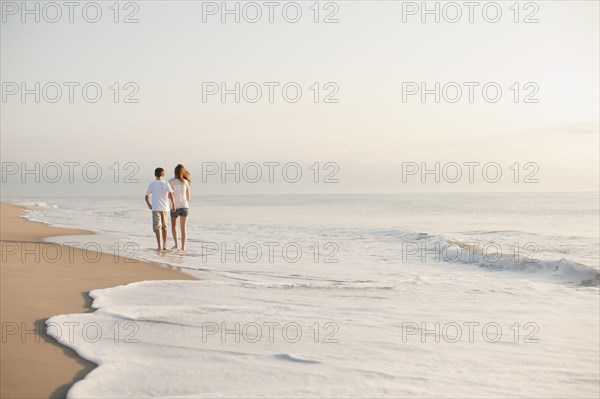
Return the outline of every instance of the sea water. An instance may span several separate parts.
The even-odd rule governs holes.
[[[187,251],[156,252],[150,214],[141,197],[9,199],[29,207],[27,218],[60,226],[94,230],[98,235],[55,237],[50,241],[119,254],[131,261],[146,260],[176,267],[202,281],[150,281],[92,291],[94,313],[55,316],[48,320],[48,333],[99,366],[69,390],[69,397],[273,397],[292,396],[367,397],[378,396],[403,397],[596,397],[600,394],[599,211],[599,193],[424,194],[257,196],[194,196],[190,207]]]

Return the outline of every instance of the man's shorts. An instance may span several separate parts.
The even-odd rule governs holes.
[[[152,211],[152,219],[153,231],[155,232],[161,229],[167,229],[168,225],[168,212],[166,211]]]
[[[171,211],[170,216],[171,214],[171,218],[175,219],[179,217],[179,216],[186,217],[188,216],[188,208],[179,208],[174,211]]]

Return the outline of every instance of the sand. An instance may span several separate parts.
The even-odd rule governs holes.
[[[24,209],[14,205],[0,204],[0,255],[0,318],[2,325],[2,339],[0,347],[0,398],[63,398],[72,384],[82,378],[96,366],[92,363],[81,358],[73,351],[58,344],[42,334],[22,334],[25,329],[42,331],[44,321],[51,316],[68,313],[91,312],[91,300],[86,293],[92,290],[146,280],[189,280],[193,278],[179,271],[155,264],[142,262],[126,263],[110,254],[104,254],[96,264],[89,261],[93,256],[84,257],[82,250],[60,247],[60,253],[56,244],[41,243],[43,237],[66,235],[90,235],[89,242],[93,242],[93,233],[86,231],[53,227],[23,219]]]

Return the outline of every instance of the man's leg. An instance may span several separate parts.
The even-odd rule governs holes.
[[[166,246],[167,244],[168,232],[168,212],[166,211],[162,211],[161,213],[160,211],[161,219],[161,224],[163,245],[162,249],[165,251],[167,250]]]
[[[168,230],[165,224],[162,230],[163,237],[163,250],[166,250],[168,231]]]
[[[159,252],[161,249],[161,233],[160,229],[159,229],[155,231],[157,242]]]
[[[155,232],[158,248],[159,252],[161,249],[161,238],[160,233],[161,235],[160,228],[160,217],[158,212],[157,212],[152,211],[152,223],[154,232]]]

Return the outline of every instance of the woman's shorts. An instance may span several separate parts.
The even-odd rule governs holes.
[[[171,211],[171,218],[175,219],[179,217],[179,216],[186,217],[188,216],[188,208],[179,208],[174,211]]]

